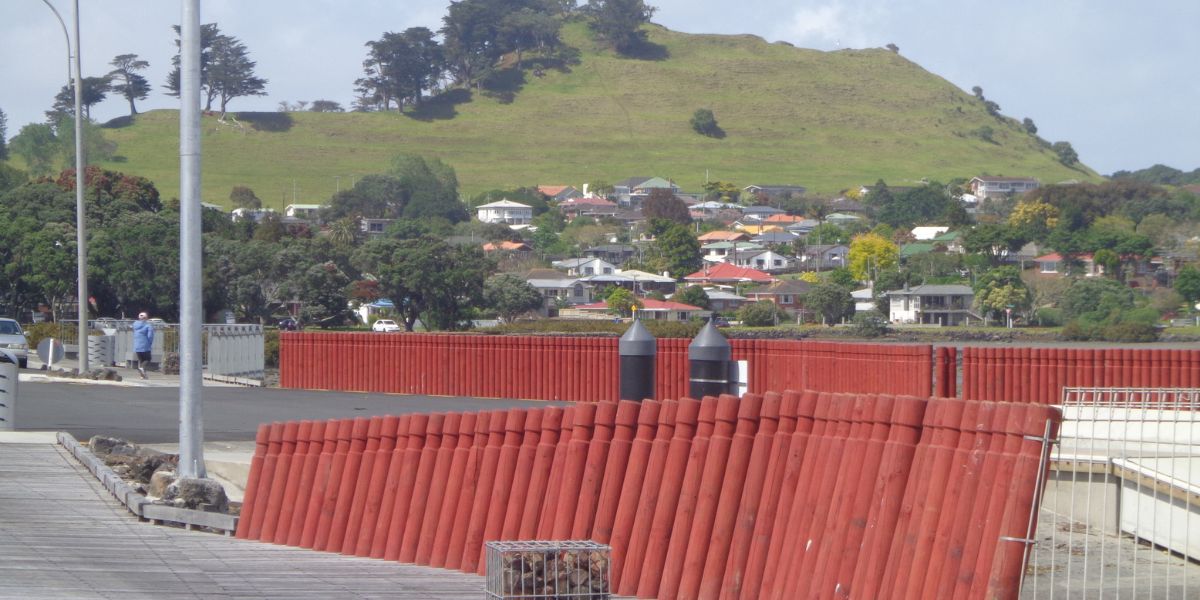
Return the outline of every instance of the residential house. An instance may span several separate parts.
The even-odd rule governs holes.
[[[786,213],[783,210],[769,206],[757,205],[742,207],[743,218],[755,221],[764,221],[768,218],[774,215],[781,215]]]
[[[877,305],[874,298],[873,288],[869,287],[852,291],[851,295],[855,303],[855,314],[872,312],[877,310]]]
[[[831,212],[865,214],[868,210],[866,206],[860,202],[846,197],[840,197],[826,204]]]
[[[949,227],[941,226],[916,226],[911,231],[914,240],[919,241],[928,241],[941,234],[949,231]]]
[[[553,269],[533,269],[524,275],[525,281],[538,290],[544,299],[542,314],[551,315],[559,305],[576,305],[592,303],[593,288],[590,284],[578,278],[567,276],[561,272]]]
[[[384,234],[387,228],[396,219],[386,218],[360,218],[359,223],[360,231],[370,236],[376,236]]]
[[[583,252],[585,256],[602,259],[616,266],[620,266],[638,254],[636,246],[625,244],[609,244],[607,245],[601,245],[588,248]]]
[[[980,176],[972,179],[968,184],[971,194],[980,199],[1001,198],[1024,193],[1038,188],[1040,184],[1037,179],[1017,177],[1002,177]]]
[[[747,267],[741,267],[728,263],[723,262],[708,266],[683,278],[689,284],[716,284],[734,285],[746,283],[770,283],[778,280],[770,274]]]
[[[738,210],[742,209],[741,205],[732,203],[725,203],[714,201],[707,201],[703,202],[699,202],[689,207],[689,212],[693,219],[700,220],[705,220],[714,218],[720,215],[721,211]]]
[[[891,322],[949,326],[957,326],[969,324],[972,319],[982,321],[980,317],[971,312],[974,293],[969,285],[938,285],[926,284],[887,292],[890,307],[889,318]]]
[[[290,204],[285,207],[284,216],[308,220],[314,219],[321,208],[320,204]]]
[[[826,270],[843,267],[848,264],[848,257],[849,247],[843,244],[810,244],[805,246],[803,250],[798,257],[800,270]]]
[[[537,185],[538,192],[545,196],[551,201],[560,202],[584,196],[579,190],[573,186],[549,185]]]
[[[673,194],[678,193],[681,189],[671,181],[660,177],[631,177],[613,184],[613,190],[619,205],[623,207],[637,207],[647,198],[653,189],[667,189]]]
[[[577,277],[581,277],[591,275],[605,275],[614,273],[617,269],[615,265],[599,258],[589,257],[584,258],[575,258],[557,261],[552,262],[553,267],[564,271],[569,275]]]
[[[791,269],[794,263],[794,259],[770,250],[763,250],[756,253],[752,252],[740,253],[733,256],[731,260],[735,265],[749,267],[769,273],[778,273],[785,272]]]
[[[526,254],[532,251],[532,247],[523,242],[503,241],[499,242],[489,242],[481,245],[485,253],[500,252],[519,254]]]
[[[746,291],[745,294],[748,300],[755,302],[760,301],[771,301],[781,308],[795,312],[803,309],[803,297],[812,289],[812,285],[802,280],[781,280],[768,285],[756,287]]]
[[[697,307],[677,302],[656,300],[648,298],[639,299],[643,306],[637,310],[638,318],[642,320],[687,321],[693,318],[699,318],[709,315],[710,311]],[[593,313],[604,314],[608,312],[608,305],[603,302],[599,302],[576,307],[580,311],[586,313]]]
[[[674,293],[677,287],[676,280],[666,275],[659,275],[637,270],[618,270],[610,274],[598,274],[581,276],[581,280],[585,281],[597,288],[612,286],[622,287],[639,296],[658,291],[666,295]]]
[[[902,245],[899,250],[899,258],[902,262],[912,257],[931,253],[935,251],[937,245],[932,242],[911,242]]]
[[[786,228],[787,226],[806,221],[806,218],[802,216],[783,214],[773,214],[763,219],[763,224],[775,224],[780,225]]]
[[[890,186],[886,186],[888,191],[893,197],[900,194],[906,193],[913,190],[918,189],[916,186]],[[863,185],[859,189],[859,197],[865,199],[868,195],[876,190],[877,186],[872,185],[868,186]]]
[[[480,222],[513,225],[528,225],[532,220],[532,206],[504,199],[499,201],[486,204],[477,207],[477,217]]]
[[[806,189],[804,186],[786,185],[766,185],[752,184],[743,188],[743,192],[753,195],[761,195],[773,199],[785,199],[794,195],[799,196],[806,193]]]
[[[966,251],[962,244],[963,236],[961,232],[955,231],[948,231],[932,238],[930,241],[944,248],[946,252],[961,254],[965,254]]]
[[[773,231],[760,234],[752,238],[751,242],[764,246],[778,246],[783,245],[790,246],[799,239],[799,236],[793,232],[785,230],[786,231],[778,232]]]
[[[763,246],[743,241],[737,241],[735,242],[714,242],[701,246],[702,258],[708,262],[732,262],[732,260],[738,253],[747,254],[755,254],[763,250]]]
[[[862,217],[858,215],[846,213],[831,213],[825,217],[825,221],[839,226],[839,227],[858,222],[862,220]]]
[[[708,232],[699,236],[697,240],[703,244],[715,242],[731,242],[748,240],[748,236],[745,232],[737,231],[725,231],[717,230]]]
[[[804,220],[790,224],[785,227],[785,231],[790,232],[799,236],[806,236],[815,228],[820,224],[819,221],[812,219],[806,219]]]
[[[596,219],[615,216],[619,210],[615,202],[596,196],[589,197],[577,197],[568,199],[559,203],[557,207],[560,212],[566,219],[571,220],[583,216],[591,217]]]
[[[256,223],[260,222],[269,215],[274,214],[279,214],[274,209],[268,208],[257,209],[241,208],[237,208],[230,211],[230,217],[233,222],[238,222],[247,219],[254,221]]]
[[[751,237],[771,232],[782,232],[786,230],[778,225],[753,224],[754,222],[745,223],[741,222],[734,222],[733,227]]]
[[[1045,276],[1064,276],[1068,274],[1068,259],[1059,253],[1051,253],[1034,258],[1033,262],[1038,264],[1038,274]],[[1079,273],[1086,277],[1104,276],[1105,271],[1104,267],[1095,263],[1091,254],[1079,254],[1069,258],[1080,265]]]
[[[718,288],[704,288],[705,293],[708,298],[710,311],[719,312],[732,312],[738,310],[741,306],[747,302],[747,298],[732,292]]]

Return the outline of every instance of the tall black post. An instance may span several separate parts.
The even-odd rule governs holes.
[[[720,334],[711,317],[689,346],[688,352],[689,360],[689,396],[697,399],[707,396],[714,396],[731,392],[730,373],[731,347],[724,335]]]
[[[641,402],[642,400],[654,398],[655,384],[656,339],[636,317],[632,324],[622,336],[619,342],[620,381],[619,386],[620,399]]]

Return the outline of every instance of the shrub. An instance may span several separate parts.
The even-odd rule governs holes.
[[[1055,327],[1062,326],[1065,321],[1063,310],[1055,308],[1040,308],[1035,311],[1034,321],[1038,326],[1051,327]]]
[[[854,335],[866,338],[874,338],[883,336],[890,332],[888,322],[879,314],[872,312],[854,314],[852,331]]]
[[[777,324],[781,311],[775,303],[770,301],[760,301],[753,303],[743,305],[738,312],[739,319],[744,326],[757,327],[773,326]]]
[[[1152,342],[1157,341],[1159,333],[1155,325],[1128,321],[1103,327],[1100,331],[1101,339],[1105,341],[1120,342]]]
[[[60,328],[67,325],[50,322],[44,322],[23,327],[29,346],[30,351],[34,351],[42,340],[48,338],[61,338]]]
[[[280,348],[279,331],[275,329],[264,329],[264,360],[265,366],[275,368],[279,366],[279,352]]]
[[[698,133],[710,137],[721,137],[722,131],[717,122],[713,113],[710,109],[697,109],[690,120],[691,127]]]

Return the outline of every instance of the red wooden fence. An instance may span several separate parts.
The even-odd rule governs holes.
[[[523,539],[591,539],[612,545],[612,591],[644,598],[1017,598],[1024,561],[1022,540],[1033,530],[1039,470],[1048,467],[1040,437],[1057,434],[1058,410],[1038,405],[868,394],[806,392],[662,401],[577,404],[571,407],[267,424],[260,427],[237,536],[334,552],[480,572],[484,541]]]
[[[438,395],[581,401],[617,400],[619,380],[617,338],[605,337],[504,336],[440,334],[284,333],[280,339],[281,387]],[[755,340],[731,339],[733,359],[748,360],[750,391],[760,393],[773,389],[801,388],[833,392],[929,395],[932,390],[933,361],[930,346],[781,340]],[[688,392],[688,339],[658,339],[656,399],[681,397]]]

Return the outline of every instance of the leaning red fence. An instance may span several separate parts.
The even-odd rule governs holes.
[[[617,399],[619,378],[616,337],[508,336],[440,334],[283,333],[280,338],[280,386],[290,388],[596,402]],[[825,342],[801,340],[755,340],[735,339],[730,341],[734,359],[748,362],[750,391],[760,393],[774,389],[802,388],[820,391],[856,393],[897,393],[927,396],[932,391],[933,361],[930,346]],[[688,347],[692,340],[684,339],[658,339],[656,399],[681,397],[688,392]]]
[[[590,539],[612,545],[612,591],[642,598],[1017,598],[1026,559],[1024,542],[1035,528],[1040,484],[1048,469],[1047,450],[1062,417],[1054,407],[894,395],[823,393],[808,391],[642,402],[608,402],[471,414],[411,415],[262,425],[237,536],[324,550],[479,573],[484,541],[530,539]]]

